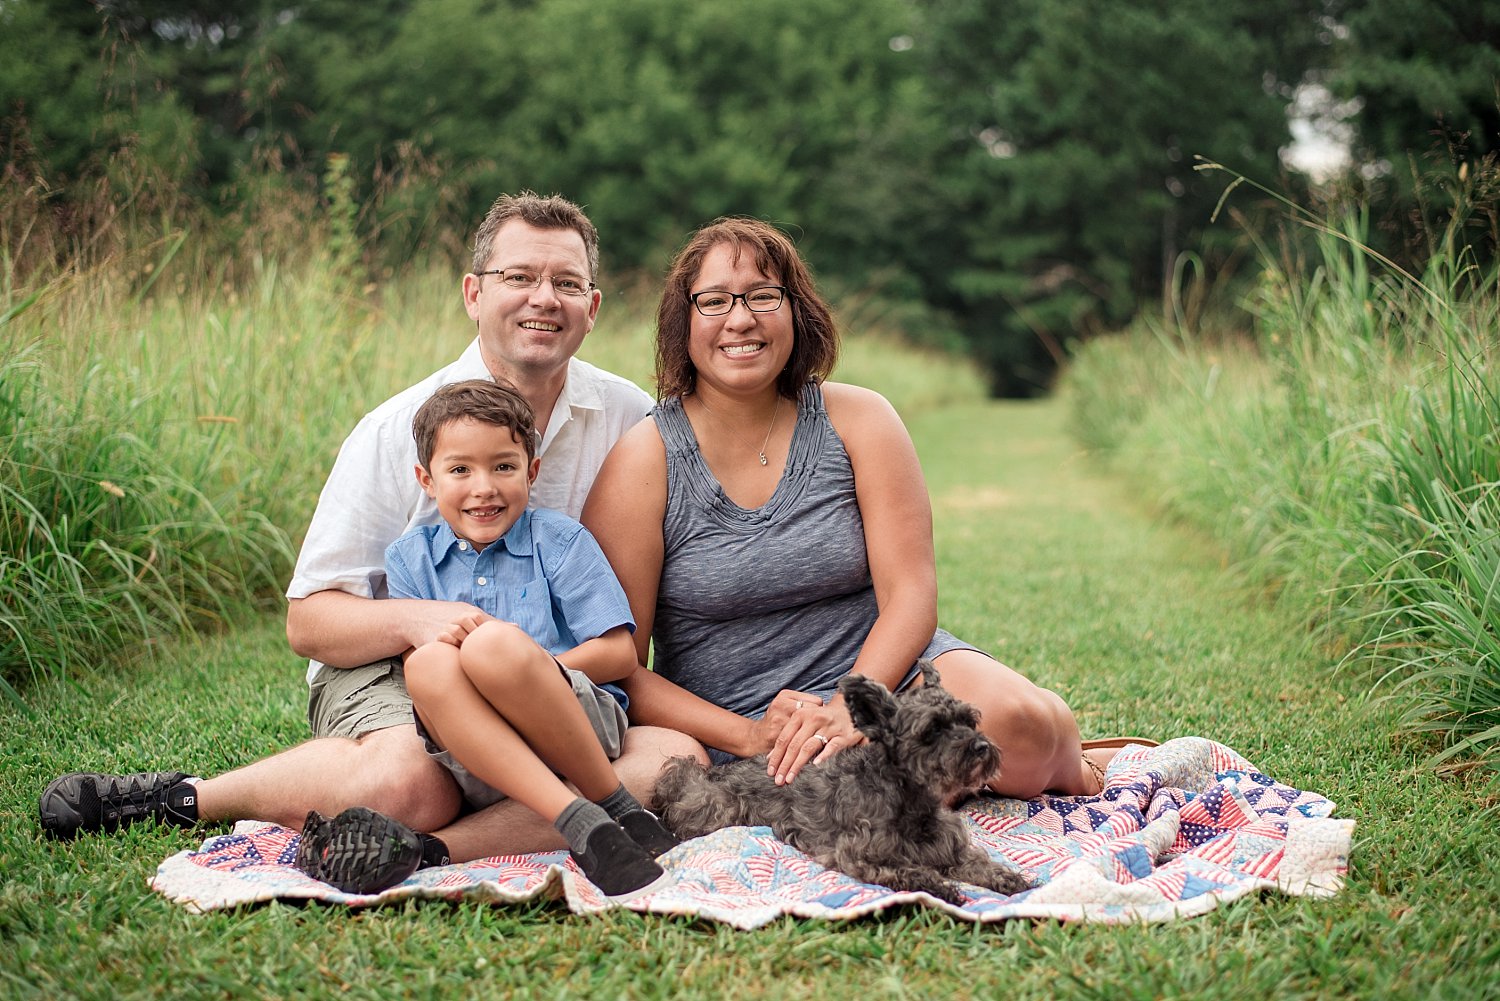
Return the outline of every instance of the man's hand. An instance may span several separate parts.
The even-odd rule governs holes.
[[[325,590],[290,602],[287,621],[289,642],[298,654],[341,668],[361,666],[433,642],[442,641],[445,633],[460,638],[479,623],[474,622],[455,629],[455,624],[470,616],[485,616],[480,609],[467,603],[393,598],[375,600],[335,590]]]

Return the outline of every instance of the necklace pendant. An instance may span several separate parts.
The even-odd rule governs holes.
[[[764,466],[763,467],[768,465],[768,461],[766,456],[764,452],[760,452],[758,456],[760,465]]]

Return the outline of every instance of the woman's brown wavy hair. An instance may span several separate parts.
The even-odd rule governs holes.
[[[668,271],[657,314],[656,353],[657,392],[660,399],[690,394],[696,386],[697,373],[688,351],[692,306],[689,296],[708,251],[724,243],[734,246],[737,255],[752,253],[756,268],[783,284],[793,317],[794,343],[792,355],[776,382],[779,394],[793,399],[807,380],[824,381],[835,366],[838,350],[838,332],[830,309],[818,292],[810,271],[787,236],[766,222],[742,217],[722,217],[698,230],[678,254]]]

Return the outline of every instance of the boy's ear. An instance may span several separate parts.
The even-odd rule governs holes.
[[[435,495],[430,474],[420,463],[414,464],[414,470],[417,481],[429,498],[435,499]]]
[[[536,457],[531,460],[528,472],[528,487],[533,486],[539,472],[541,461],[541,457]]]

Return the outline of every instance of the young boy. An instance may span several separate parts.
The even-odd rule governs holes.
[[[623,692],[611,685],[636,669],[632,616],[625,595],[597,543],[579,523],[556,511],[526,509],[539,466],[533,412],[519,393],[485,379],[444,385],[418,410],[412,423],[418,456],[415,477],[441,513],[444,523],[411,529],[386,550],[389,596],[463,602],[484,610],[453,621],[444,637],[405,654],[405,679],[428,751],[453,774],[469,806],[478,809],[509,796],[555,824],[584,874],[611,899],[623,900],[652,891],[669,881],[654,859],[678,843],[622,786],[608,762],[619,755],[626,722]],[[296,861],[303,872],[350,892],[373,893],[402,881],[420,867],[448,862],[442,842],[364,807],[354,807],[329,820],[314,812],[308,815]]]

